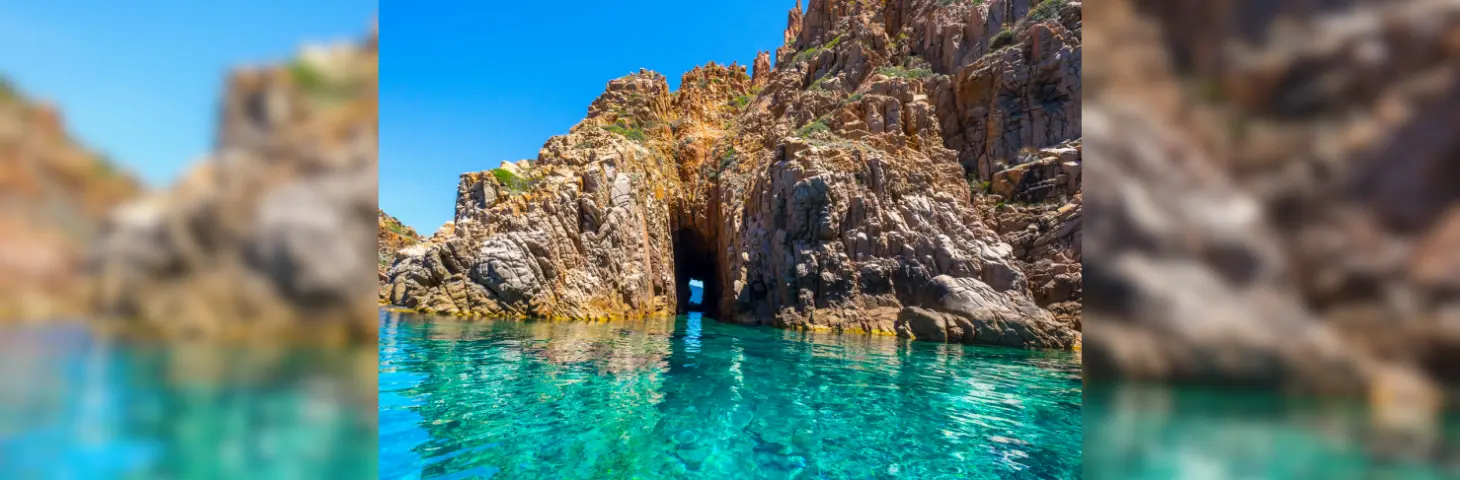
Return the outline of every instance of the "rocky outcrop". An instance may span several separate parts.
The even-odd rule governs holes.
[[[324,326],[358,338],[373,338],[376,329],[370,270],[378,229],[370,229],[371,210],[376,210],[378,50],[374,27],[364,41],[306,49],[290,65],[243,69],[231,74],[223,101],[216,150],[173,187],[117,210],[94,248],[90,270],[98,276],[95,304],[105,316],[163,332],[207,335],[264,332],[300,326]]]
[[[929,340],[1070,349],[1080,343],[1078,310],[1059,306],[1079,300],[1079,3],[1063,2],[1045,18],[1010,18],[1007,3],[915,1],[875,2],[813,0],[806,11],[793,9],[773,70],[766,54],[757,58],[753,77],[742,66],[707,65],[685,73],[676,92],[656,73],[642,72],[612,81],[570,134],[550,139],[535,161],[462,176],[452,234],[412,249],[390,269],[390,302],[407,307],[460,314],[603,318],[669,314],[686,309],[686,282],[692,278],[705,281],[705,309],[722,320],[753,324],[887,333]],[[971,192],[999,174],[1010,199],[1049,209],[1015,231],[998,230],[1000,211],[978,207],[998,200]],[[994,57],[984,56],[994,35],[1008,27],[1008,46]],[[1036,151],[1027,160],[987,158],[1005,149]],[[1011,133],[990,141],[982,133],[992,121]]]
[[[378,209],[377,214],[377,225],[378,231],[377,242],[382,261],[401,249],[418,243],[424,239],[411,227],[403,224],[396,218]]]
[[[97,232],[110,206],[134,197],[141,190],[137,182],[102,156],[77,144],[65,130],[62,116],[54,107],[27,97],[6,80],[0,77],[0,273],[0,319],[39,319],[82,314],[86,289],[83,267],[87,242]]]
[[[388,284],[388,269],[394,262],[397,254],[403,249],[421,242],[423,238],[412,228],[403,224],[396,218],[386,213],[382,210],[378,210],[377,217],[377,253],[378,257],[377,274],[378,280],[382,287],[378,293],[380,300],[384,301],[388,299],[388,290],[382,286]]]
[[[536,162],[521,162],[485,172],[463,174],[460,183],[456,217],[448,233],[438,235],[426,244],[405,251],[390,271],[389,299],[396,304],[429,311],[458,314],[517,315],[582,318],[639,317],[672,310],[673,280],[669,203],[664,189],[678,177],[672,163],[636,142],[587,121],[570,134],[550,140]],[[621,83],[595,103],[604,111],[591,119],[618,120],[623,110],[648,108],[636,96],[647,90],[667,92],[663,77],[647,73]],[[618,128],[639,129],[637,122],[609,123]]]

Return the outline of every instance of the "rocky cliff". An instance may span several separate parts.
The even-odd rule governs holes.
[[[78,144],[65,130],[62,116],[54,107],[27,97],[6,80],[0,77],[0,273],[0,319],[25,318],[47,318],[81,313],[85,292],[83,265],[87,242],[97,231],[111,206],[132,198],[140,192],[137,182],[102,156]]]
[[[602,319],[670,314],[687,310],[688,279],[705,281],[707,310],[722,320],[753,324],[885,333],[941,341],[1071,349],[1080,343],[1080,3],[1050,0],[1032,8],[1027,2],[914,0],[879,2],[817,0],[791,11],[783,45],[772,59],[763,51],[751,67],[709,64],[684,73],[675,92],[659,73],[643,71],[612,81],[570,133],[549,139],[536,159],[461,176],[454,222],[435,238],[405,251],[388,271],[387,300],[400,306],[459,315],[511,315]]]
[[[277,331],[285,326],[326,325],[345,335],[373,339],[375,328],[371,253],[376,251],[376,233],[369,221],[376,213],[378,37],[374,26],[363,41],[307,48],[289,64],[241,69],[230,74],[222,106],[215,151],[171,188],[120,208],[110,219],[104,234],[94,246],[90,269],[98,277],[95,305],[104,315],[161,331],[203,335]]]

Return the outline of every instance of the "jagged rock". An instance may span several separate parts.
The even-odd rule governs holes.
[[[673,313],[686,308],[684,291],[689,277],[705,281],[705,309],[721,320],[792,327],[900,333],[922,339],[1068,349],[1080,344],[1078,304],[1080,296],[1079,212],[1052,205],[1048,230],[1010,246],[991,225],[999,219],[980,210],[959,155],[973,123],[974,103],[988,106],[997,100],[957,93],[986,80],[979,75],[1024,75],[999,85],[1038,90],[1001,109],[1000,114],[1023,119],[1040,110],[1040,132],[1009,136],[997,148],[1048,147],[1049,162],[1025,169],[1030,185],[1016,184],[1043,202],[1079,197],[1079,157],[1078,136],[1078,3],[1071,16],[1033,21],[1019,29],[1020,46],[999,57],[1010,68],[977,62],[993,32],[963,39],[964,31],[988,30],[987,18],[1014,20],[1010,7],[1023,14],[1028,4],[899,1],[878,3],[813,0],[805,12],[794,8],[772,70],[768,55],[758,56],[752,77],[741,67],[710,64],[687,72],[674,93],[659,74],[644,71],[612,81],[569,134],[549,140],[524,176],[531,185],[509,194],[495,175],[463,174],[453,234],[414,247],[390,270],[390,300],[401,306],[462,314],[606,318]],[[1024,269],[1041,261],[1037,286]],[[965,150],[979,159],[988,154],[982,147]],[[1051,314],[1035,298],[1064,313]]]
[[[377,255],[378,259],[377,270],[377,276],[380,287],[378,294],[380,300],[386,303],[389,299],[389,280],[388,269],[395,261],[400,251],[423,241],[422,237],[412,228],[403,224],[397,219],[381,210],[377,209]]]

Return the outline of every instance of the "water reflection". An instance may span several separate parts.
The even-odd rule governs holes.
[[[374,380],[365,375],[374,364],[370,350],[334,351],[275,348],[228,348],[129,341],[98,336],[81,325],[50,325],[42,327],[6,327],[0,334],[0,478],[166,478],[189,479],[268,478],[374,478],[375,442],[367,440],[374,429],[373,398],[365,395]]]
[[[687,321],[686,332],[684,338],[686,352],[692,353],[700,351],[700,336],[702,332],[702,314],[698,312],[690,312],[687,316],[686,323]]]
[[[454,478],[466,474],[512,478],[723,478],[745,477],[1068,478],[1078,476],[1081,450],[1079,364],[1068,354],[911,343],[888,338],[827,335],[725,325],[697,315],[632,324],[473,322],[383,312],[381,336],[381,476],[387,478]]]

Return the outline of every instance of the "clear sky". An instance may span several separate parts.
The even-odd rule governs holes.
[[[192,162],[211,150],[225,75],[234,66],[286,61],[307,41],[353,40],[362,37],[379,5],[373,0],[0,0],[0,71],[28,95],[58,105],[73,136],[91,148],[106,154],[152,186],[167,186]]]
[[[380,206],[426,236],[452,217],[459,173],[495,168],[502,162],[535,157],[549,136],[563,134],[586,114],[588,106],[612,79],[646,68],[665,74],[674,89],[684,71],[709,62],[751,64],[758,50],[772,51],[782,44],[787,15],[796,0],[640,0],[632,2],[593,0],[463,2],[439,0],[381,0],[381,73]]]

